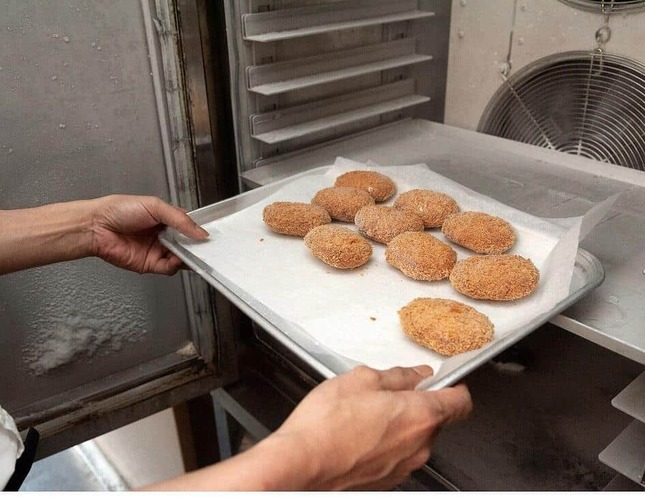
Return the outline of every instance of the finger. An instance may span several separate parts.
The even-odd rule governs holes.
[[[432,374],[433,370],[428,366],[418,366],[414,368],[409,368],[397,367],[383,371],[379,371],[380,379],[380,385],[383,389],[396,391],[405,390],[413,390],[416,385],[424,378]]]
[[[454,387],[451,387],[431,392],[423,392],[433,407],[437,410],[437,414],[441,417],[440,424],[447,423],[464,419],[469,415],[472,410],[472,400],[469,392],[467,388],[463,383]]]
[[[185,213],[180,209],[170,205],[158,198],[152,198],[154,199],[146,203],[146,207],[151,214],[157,221],[175,229],[184,235],[194,239],[204,239],[208,237],[208,232],[202,228]]]
[[[161,258],[156,261],[151,268],[151,273],[172,276],[178,272],[182,265],[182,261],[178,257],[174,255],[170,255],[167,257]]]

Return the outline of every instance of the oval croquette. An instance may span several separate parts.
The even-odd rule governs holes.
[[[484,255],[470,257],[457,262],[450,276],[451,284],[456,291],[475,299],[485,300],[506,301],[519,299],[528,296],[537,288],[539,280],[539,271],[530,260],[517,255]]]
[[[459,212],[459,208],[455,200],[449,196],[441,193],[423,189],[414,189],[403,193],[396,199],[394,206],[398,208],[417,215],[422,219],[426,228],[430,228],[441,227],[445,219],[450,215]]]
[[[405,232],[395,237],[388,245],[385,252],[386,261],[407,276],[416,280],[427,281],[434,281],[443,279],[448,277],[457,260],[457,254],[453,248],[428,233],[420,232]]]
[[[382,202],[387,200],[395,194],[396,190],[396,185],[389,177],[375,171],[359,170],[347,172],[337,177],[334,186],[346,186],[359,188],[368,192],[373,197],[376,202]]]
[[[329,187],[317,192],[311,201],[312,204],[324,208],[330,215],[332,219],[345,222],[353,222],[356,214],[360,208],[369,205],[374,205],[375,202],[372,196],[364,190],[353,187]]]
[[[345,227],[330,225],[323,225],[312,229],[304,238],[305,244],[314,256],[330,266],[340,269],[353,269],[363,265],[369,260],[372,254],[372,246],[365,238]]]
[[[331,218],[327,211],[321,207],[299,202],[275,202],[266,206],[263,210],[263,219],[270,229],[278,233],[286,235],[303,237],[313,228],[320,225],[331,223]]]
[[[375,205],[361,208],[356,215],[355,219],[355,223],[362,234],[375,241],[386,244],[390,242],[396,236],[407,231],[424,231],[424,226],[423,221],[418,216],[392,207]]]
[[[516,238],[515,232],[510,224],[501,218],[481,212],[468,211],[449,216],[443,223],[442,232],[447,239],[474,252],[481,254],[502,254],[511,248],[515,242]]]
[[[417,343],[446,356],[452,356],[479,348],[492,340],[494,332],[494,326],[488,317],[470,306],[453,300],[432,298],[417,298],[398,311],[400,320],[404,333]]]

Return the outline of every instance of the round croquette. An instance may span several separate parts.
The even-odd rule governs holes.
[[[324,225],[313,228],[304,238],[305,245],[308,247],[312,254],[323,262],[333,267],[340,269],[353,269],[363,265],[369,260],[372,254],[372,247],[368,240],[347,228],[339,226],[329,225]]]
[[[396,236],[407,231],[424,231],[424,226],[423,221],[416,215],[397,209],[393,207],[375,205],[361,208],[356,215],[355,219],[355,223],[362,234],[375,241],[386,244],[390,242]]]
[[[448,277],[457,260],[457,255],[454,249],[428,233],[418,232],[405,232],[395,237],[388,245],[385,252],[386,260],[389,264],[398,269],[407,276],[416,280],[427,281],[434,281],[443,279]]]
[[[503,219],[481,212],[468,211],[449,216],[444,222],[442,231],[446,239],[480,254],[502,254],[511,248],[515,242],[516,238],[514,230],[510,224]]]
[[[382,202],[387,200],[395,194],[396,190],[396,185],[389,177],[380,173],[373,171],[358,170],[347,172],[337,177],[334,186],[346,186],[359,188],[368,192],[373,197],[376,202]]]
[[[441,227],[445,219],[450,215],[459,212],[459,208],[455,200],[449,196],[441,193],[423,189],[414,189],[403,193],[396,199],[394,206],[398,208],[417,215],[422,219],[426,228],[430,228]]]
[[[494,332],[494,326],[488,317],[470,306],[453,300],[430,298],[417,298],[398,311],[401,325],[405,334],[417,343],[433,350],[442,355],[452,356],[465,352],[478,349],[492,340]]]
[[[369,205],[374,205],[375,202],[372,196],[364,190],[353,187],[330,187],[319,191],[313,198],[311,203],[325,209],[330,215],[332,219],[345,222],[353,222],[356,214],[360,208]]]
[[[331,223],[331,218],[327,211],[321,207],[299,202],[275,202],[266,206],[263,210],[263,219],[270,229],[278,233],[286,235],[303,237],[314,227],[326,224]]]
[[[481,255],[467,258],[457,262],[450,276],[450,280],[455,290],[474,299],[502,301],[516,300],[528,296],[537,288],[539,280],[539,271],[530,260],[517,255]]]

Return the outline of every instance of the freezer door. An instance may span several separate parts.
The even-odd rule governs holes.
[[[199,206],[198,182],[195,174],[184,78],[178,41],[177,12],[172,1],[42,2],[35,0],[8,0],[3,2],[0,41],[0,209],[12,209],[116,193],[154,195],[190,210]],[[187,272],[171,277],[133,274],[113,267],[99,260],[84,260],[29,270],[0,277],[0,404],[14,416],[20,429],[36,426],[41,433],[41,457],[216,388],[222,381],[209,288],[198,277]]]

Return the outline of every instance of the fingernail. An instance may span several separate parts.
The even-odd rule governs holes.
[[[434,370],[430,366],[426,365],[422,365],[411,368],[421,376],[426,377],[430,376],[434,374]]]
[[[209,236],[209,232],[203,228],[199,226],[197,226],[197,228],[200,234],[205,238],[206,238]]]

